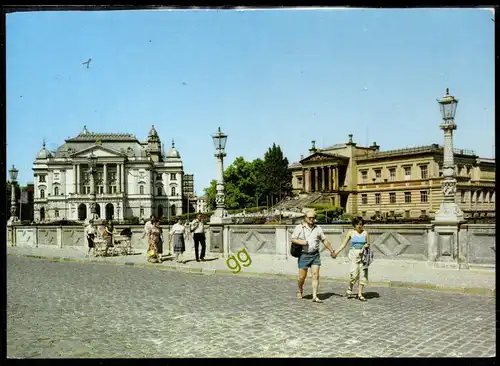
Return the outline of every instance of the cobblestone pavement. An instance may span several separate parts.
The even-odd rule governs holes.
[[[7,350],[9,358],[108,357],[351,357],[393,357],[460,356],[495,357],[495,298],[483,295],[457,294],[402,288],[367,288],[367,302],[344,298],[345,285],[323,281],[319,293],[324,304],[311,303],[311,279],[307,279],[305,290],[306,299],[296,299],[296,281],[284,278],[248,277],[237,275],[206,275],[120,265],[62,262],[7,256]]]

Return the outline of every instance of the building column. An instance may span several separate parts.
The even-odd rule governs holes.
[[[304,169],[302,169],[302,191],[305,192],[306,190],[306,170]]]
[[[328,167],[329,175],[329,190],[332,191],[334,189],[333,184],[334,184],[333,171],[333,167],[331,166]]]
[[[338,191],[340,187],[339,182],[339,166],[337,165],[334,170],[335,172],[335,183],[334,183],[336,191],[337,189]]]
[[[80,174],[81,170],[80,168],[80,164],[77,164],[76,166],[77,170],[76,181],[76,189],[77,189],[76,193],[79,194],[81,193],[80,184],[80,179],[81,181]]]
[[[329,187],[328,179],[329,177],[328,171],[328,167],[324,166],[322,172],[323,170],[323,186],[325,191],[329,191],[330,190]]]
[[[107,165],[105,162],[103,165],[103,193],[106,194],[108,193],[108,187],[107,170]]]
[[[120,192],[123,193],[125,192],[124,185],[124,164],[120,164],[121,167],[120,172]]]
[[[77,188],[77,165],[75,164],[73,164],[73,178],[74,184],[73,182],[74,188],[74,193],[76,194],[78,193]]]
[[[315,192],[318,192],[319,190],[319,182],[318,171],[319,169],[317,167],[312,169],[316,170],[315,171]]]

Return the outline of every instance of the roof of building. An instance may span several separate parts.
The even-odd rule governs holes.
[[[75,137],[69,138],[65,140],[66,142],[81,141],[123,141],[138,141],[135,135],[127,133],[103,133],[89,132],[85,126],[81,133]]]
[[[42,149],[37,153],[36,158],[37,159],[45,159],[50,158],[52,157],[52,153],[46,149],[45,141],[44,140]]]
[[[172,138],[172,146],[167,153],[166,157],[169,158],[180,158],[180,155],[178,151],[176,150],[174,141]]]
[[[366,155],[359,155],[354,158],[357,160],[368,160],[389,157],[401,156],[418,154],[425,153],[436,153],[443,154],[444,147],[437,144],[432,144],[430,145],[418,146],[392,150],[382,151],[369,153]],[[473,150],[459,149],[453,149],[454,154],[458,155],[462,155],[477,156]]]

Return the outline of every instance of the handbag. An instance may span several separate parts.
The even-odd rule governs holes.
[[[292,256],[297,258],[300,257],[302,250],[302,245],[300,245],[292,243],[290,249],[290,253]]]
[[[291,242],[290,251],[291,256],[298,258],[299,258],[302,252],[303,247],[304,246],[292,243]],[[305,235],[304,230],[303,228],[304,239],[305,239]]]

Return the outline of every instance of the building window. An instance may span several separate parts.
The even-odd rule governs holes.
[[[46,175],[39,175],[39,182],[46,182]]]
[[[410,180],[411,178],[411,167],[404,167],[404,179],[406,180]]]
[[[461,202],[464,203],[466,202],[465,192],[463,189],[461,192]]]
[[[406,203],[411,203],[411,192],[404,192],[405,202]]]
[[[427,214],[426,210],[421,210],[421,216],[427,216]]]
[[[405,218],[410,218],[410,212],[411,211],[407,210],[405,212]]]
[[[160,196],[162,195],[162,187],[157,187],[157,195]]]
[[[375,193],[375,202],[376,204],[380,204],[380,202],[381,194],[379,193]]]
[[[55,186],[57,187],[54,187],[54,196],[58,196],[59,194],[59,187]]]
[[[394,182],[396,179],[396,170],[395,168],[391,168],[390,170],[389,168],[389,181]]]
[[[394,217],[395,215],[395,211],[391,210],[390,212],[389,210],[389,216],[390,216]]]
[[[366,183],[367,181],[367,171],[362,171],[361,174],[361,181],[362,183]]]
[[[362,211],[361,214],[362,217],[366,217],[367,214],[366,211]]]
[[[382,170],[378,169],[376,170],[375,171],[375,181],[377,182],[381,182],[381,171]]]
[[[427,179],[428,177],[428,173],[427,166],[420,166],[421,178],[422,179]]]
[[[396,193],[392,192],[390,193],[389,194],[389,199],[390,203],[396,203]]]
[[[361,197],[362,204],[367,204],[367,194],[362,194]]]
[[[60,210],[56,209],[54,211],[54,215],[57,219],[59,216],[59,211]]]
[[[171,194],[172,196],[176,196],[176,187],[171,187]]]
[[[42,189],[40,191],[40,198],[44,199],[45,197],[45,191],[46,190]]]
[[[111,193],[113,193],[113,194],[117,192],[117,187],[115,186],[111,186]]]
[[[302,177],[297,177],[297,183],[299,186],[302,185]]]
[[[427,191],[421,191],[420,194],[420,201],[424,203],[424,202],[428,202],[428,195]],[[411,196],[410,199],[411,201]]]
[[[161,181],[162,179],[162,174],[157,174],[156,177],[156,181]]]
[[[144,186],[142,185],[140,186],[139,187],[139,194],[144,195]]]
[[[171,181],[172,180],[176,180],[176,173],[171,173],[170,176]]]
[[[140,217],[143,217],[144,215],[144,208],[140,208]]]

